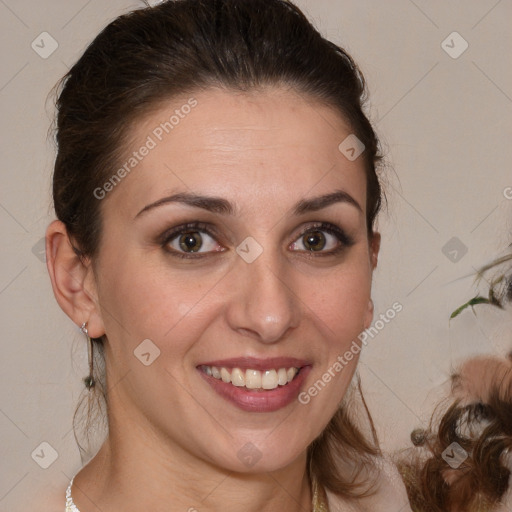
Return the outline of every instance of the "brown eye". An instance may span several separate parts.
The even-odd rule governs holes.
[[[344,231],[339,227],[333,224],[324,222],[311,226],[302,233],[288,248],[294,251],[310,253],[318,253],[318,256],[323,255],[333,255],[341,252],[345,249],[350,247],[354,244],[354,240],[350,237],[346,235]]]
[[[199,257],[204,256],[208,253],[224,252],[225,248],[217,242],[215,237],[203,223],[191,223],[187,225],[178,226],[167,232],[162,235],[160,244],[165,251],[173,256],[182,257]]]
[[[185,252],[197,252],[202,247],[203,243],[202,237],[200,233],[196,231],[190,231],[192,232],[183,233],[179,238],[179,247]]]
[[[326,237],[322,231],[312,231],[304,234],[303,239],[303,243],[306,250],[311,251],[320,251],[325,248],[326,242]]]

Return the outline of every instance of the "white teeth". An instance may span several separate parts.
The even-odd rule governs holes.
[[[293,379],[297,372],[297,369],[292,367],[287,370],[287,377],[289,383],[292,379]]]
[[[282,386],[283,385],[285,385],[288,381],[287,372],[285,368],[280,368],[277,373],[278,379],[278,384]]]
[[[244,375],[240,369],[236,368],[234,368],[231,373],[231,382],[234,386],[241,387],[245,386],[245,379]]]
[[[220,369],[221,379],[224,381],[222,382],[230,383],[231,381],[231,377],[229,372],[223,367]]]
[[[230,383],[237,387],[245,387],[248,389],[261,389],[270,390],[275,389],[279,386],[283,386],[291,382],[300,369],[293,367],[288,368],[270,369],[262,371],[252,369],[248,369],[244,371],[239,368],[234,368],[230,370],[224,367],[206,366],[204,365],[200,367],[204,373],[226,383]]]
[[[253,370],[249,369],[245,371],[245,386],[249,389],[257,389],[261,388],[261,372],[257,370]]]
[[[262,375],[261,384],[262,382],[262,388],[265,389],[273,389],[277,388],[279,383],[278,380],[278,373],[273,369],[271,370],[266,370]]]

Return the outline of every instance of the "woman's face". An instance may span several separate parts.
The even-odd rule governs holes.
[[[129,170],[101,200],[103,227],[99,253],[94,266],[94,286],[102,322],[91,323],[89,331],[93,337],[107,332],[107,362],[111,430],[121,436],[141,435],[164,451],[205,461],[235,471],[268,471],[286,466],[301,456],[333,416],[348,387],[358,361],[357,335],[370,324],[373,312],[370,302],[371,277],[378,250],[378,236],[371,244],[366,231],[366,182],[362,157],[349,161],[337,147],[351,132],[336,112],[283,88],[270,88],[246,94],[211,89],[171,102],[136,125],[125,161]],[[350,361],[337,359],[350,349],[354,355]]]

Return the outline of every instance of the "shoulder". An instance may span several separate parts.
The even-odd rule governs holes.
[[[369,496],[350,502],[328,491],[327,494],[330,512],[373,512],[378,510],[380,512],[411,512],[411,509],[404,484],[400,475],[394,463],[389,459],[385,457],[376,457],[374,460],[375,471],[373,493]]]

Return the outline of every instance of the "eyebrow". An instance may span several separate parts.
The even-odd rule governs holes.
[[[349,194],[341,189],[332,193],[308,199],[304,199],[298,202],[293,211],[294,215],[299,215],[320,210],[336,203],[347,203],[353,206],[363,214],[362,206]]]
[[[135,219],[147,212],[161,206],[171,203],[181,203],[192,207],[199,208],[215,213],[226,215],[232,215],[236,212],[236,208],[228,201],[222,198],[216,197],[199,195],[191,193],[179,193],[166,197],[162,198],[153,203],[149,204],[137,213]],[[293,208],[293,214],[298,215],[303,215],[309,212],[314,212],[325,208],[336,203],[346,203],[353,206],[362,213],[362,209],[359,203],[349,194],[341,189],[335,192],[307,199],[300,200]]]
[[[166,204],[173,203],[179,203],[217,213],[231,215],[236,211],[233,205],[226,200],[221,198],[200,195],[189,193],[178,193],[167,197],[162,198],[144,207],[135,217],[136,218],[146,212]]]

